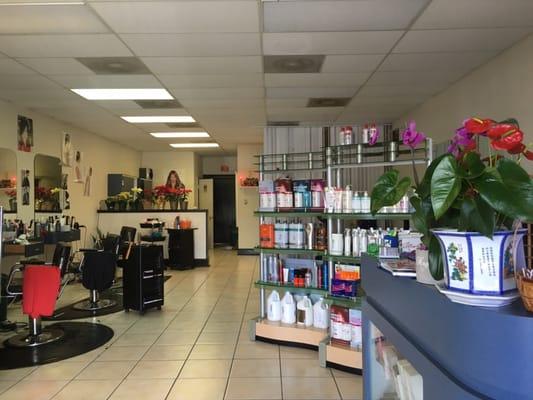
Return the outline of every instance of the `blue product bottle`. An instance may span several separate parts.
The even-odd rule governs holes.
[[[304,207],[307,208],[311,208],[311,194],[309,191],[305,191],[303,194],[303,199]]]
[[[322,284],[323,284],[323,288],[327,290],[329,289],[329,267],[328,262],[324,261],[322,271],[323,275]]]

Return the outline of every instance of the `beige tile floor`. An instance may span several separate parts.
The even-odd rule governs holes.
[[[39,367],[5,371],[0,371],[0,400],[124,400],[214,400],[333,399],[362,400],[362,377],[322,368],[318,364],[318,354],[314,351],[249,341],[246,322],[258,314],[258,292],[252,285],[258,274],[258,257],[238,256],[233,251],[215,250],[210,254],[212,266],[188,271],[168,271],[173,277],[165,283],[165,305],[161,311],[153,310],[142,316],[135,312],[121,312],[93,319],[114,328],[115,334],[111,342],[89,353],[67,360]],[[87,292],[78,285],[70,285],[57,305],[69,304],[87,296]],[[10,320],[25,321],[18,306],[12,306],[9,312]]]

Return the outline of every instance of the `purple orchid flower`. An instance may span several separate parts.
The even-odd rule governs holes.
[[[416,130],[416,121],[410,121],[407,128],[403,131],[402,136],[402,140],[404,145],[408,146],[414,149],[423,141],[426,139],[426,135],[423,133]]]
[[[458,158],[465,152],[470,151],[476,147],[476,143],[473,138],[473,134],[469,133],[463,123],[463,126],[457,129],[453,138],[448,148],[448,152],[455,156],[454,157]]]
[[[375,128],[371,129],[371,135],[370,135],[368,144],[371,146],[372,146],[377,143],[377,141],[380,135],[379,129],[377,127],[373,127]]]

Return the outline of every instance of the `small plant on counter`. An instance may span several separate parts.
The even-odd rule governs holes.
[[[143,209],[143,195],[144,193],[142,188],[135,187],[131,189],[131,195],[132,197],[130,201],[129,200],[130,209],[138,211]]]
[[[452,228],[462,232],[478,232],[491,239],[496,232],[507,229],[513,229],[515,221],[533,221],[533,180],[519,164],[525,158],[533,161],[533,153],[530,146],[523,143],[524,134],[521,132],[517,121],[513,119],[497,122],[489,119],[469,118],[457,129],[447,153],[433,160],[420,181],[414,168],[414,193],[409,199],[414,208],[413,223],[417,230],[423,234],[423,243],[429,248],[430,268],[432,276],[438,280],[443,279],[443,263],[439,241],[431,230],[437,228]],[[393,169],[382,175],[376,183],[371,195],[371,209],[373,214],[385,206],[393,206],[408,192],[412,185],[411,179],[407,177],[400,178],[398,170]],[[403,143],[413,149],[425,138],[424,134],[417,131],[415,123],[411,122],[402,135]],[[487,138],[490,144],[489,157],[482,159],[477,149],[477,137]]]
[[[117,195],[116,196],[116,202],[118,205],[120,211],[125,211],[132,197],[131,193],[124,191],[126,192],[121,192]]]

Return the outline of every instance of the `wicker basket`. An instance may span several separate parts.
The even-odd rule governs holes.
[[[519,273],[517,279],[517,284],[523,303],[525,307],[529,312],[533,312],[533,280],[525,278]]]

